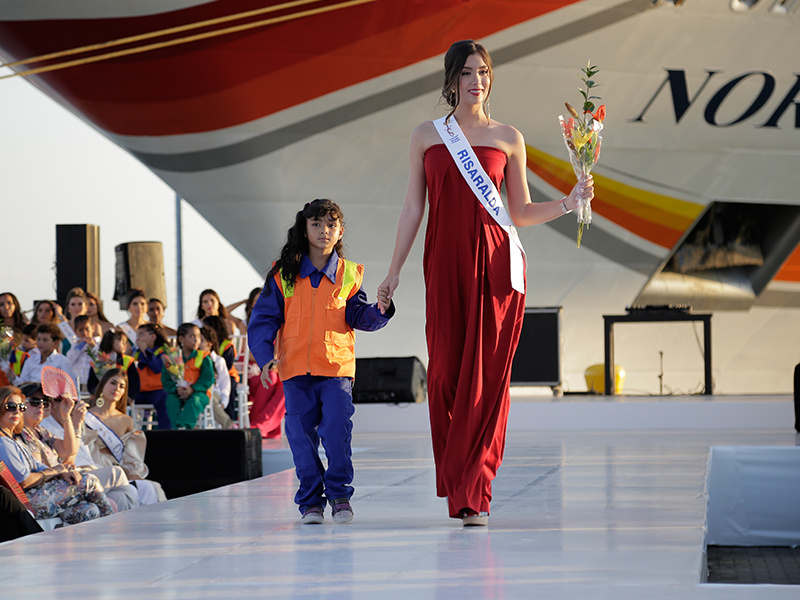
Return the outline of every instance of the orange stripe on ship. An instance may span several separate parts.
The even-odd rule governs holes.
[[[673,247],[702,211],[703,206],[629,186],[600,175],[594,174],[595,196],[592,202],[593,211],[622,227],[651,242],[668,249]],[[571,166],[567,161],[556,158],[527,145],[527,167],[545,181],[563,193],[567,195],[574,185],[575,177]]]

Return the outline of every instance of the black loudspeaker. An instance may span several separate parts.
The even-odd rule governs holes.
[[[425,367],[417,357],[387,357],[385,358],[362,358],[356,360],[356,373],[353,391],[353,403],[419,403],[425,401],[427,390],[427,383]]]
[[[148,478],[161,484],[168,498],[180,497],[256,478],[262,476],[262,446],[260,430],[253,428],[249,429],[215,430],[155,430],[146,432],[147,446],[145,461],[150,471]]]
[[[118,301],[122,310],[127,309],[128,303],[128,295],[131,289],[138,288],[143,289],[148,298],[157,298],[161,300],[166,308],[167,303],[162,246],[161,242],[130,242],[116,246],[115,250],[116,258],[116,274],[115,289],[113,299]]]
[[[520,340],[512,365],[511,385],[548,386],[559,389],[562,383],[561,366],[561,323],[562,307],[526,308]]]
[[[93,294],[100,295],[100,261],[99,226],[87,224],[76,224],[74,225],[56,225],[56,291],[57,301],[64,306],[68,292],[73,288],[80,287]]]

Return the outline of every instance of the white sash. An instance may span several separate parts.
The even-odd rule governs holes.
[[[117,325],[117,328],[121,329],[126,335],[129,338],[131,345],[135,346],[137,341],[137,334],[131,326],[125,321]]]
[[[87,411],[85,414],[85,425],[98,433],[99,438],[103,441],[119,464],[122,464],[124,453],[124,445],[120,438],[106,425],[97,417],[93,414]]]
[[[484,170],[473,150],[460,128],[455,118],[451,116],[449,122],[445,123],[446,117],[435,120],[433,124],[469,187],[481,204],[503,230],[510,236],[510,275],[513,289],[521,293],[525,294],[525,252],[516,230],[503,204],[501,196],[496,187]]]
[[[77,339],[77,336],[71,326],[69,322],[65,320],[57,324],[58,328],[61,330],[64,335],[66,340],[71,344],[69,345],[74,345]]]

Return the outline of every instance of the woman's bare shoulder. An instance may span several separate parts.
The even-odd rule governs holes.
[[[411,135],[410,147],[412,151],[418,153],[421,157],[432,145],[442,142],[434,126],[432,121],[425,121],[416,126]]]
[[[493,122],[493,135],[497,147],[504,151],[508,156],[512,156],[516,152],[524,148],[524,139],[521,133],[513,126],[497,122]]]

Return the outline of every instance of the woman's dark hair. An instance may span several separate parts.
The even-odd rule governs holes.
[[[27,317],[23,314],[20,303],[16,296],[10,292],[0,293],[0,297],[5,296],[9,296],[14,307],[14,313],[12,317],[13,321],[12,327],[21,331],[28,322]]]
[[[216,331],[210,325],[206,325],[200,328],[201,336],[205,338],[208,342],[212,350],[217,354],[219,354],[219,340]]]
[[[261,291],[262,288],[258,287],[252,289],[250,293],[245,307],[246,319],[246,323],[250,323],[249,322],[253,308]]]
[[[441,96],[443,102],[451,109],[447,116],[448,120],[453,114],[460,101],[460,81],[461,73],[468,57],[476,53],[480,55],[488,67],[490,81],[483,107],[488,119],[488,112],[486,108],[493,81],[493,67],[491,58],[484,46],[473,40],[462,40],[452,44],[445,55],[444,62],[444,79]]]
[[[122,330],[108,330],[103,336],[99,345],[100,352],[109,353],[114,352],[114,342],[117,340],[127,336]]]
[[[22,398],[23,403],[26,398],[25,394],[18,388],[13,386],[8,386],[0,388],[0,418],[7,413],[5,406],[6,403],[11,397],[16,395]],[[12,432],[14,434],[20,434],[24,426],[24,419],[21,419],[19,423]]]
[[[139,288],[134,288],[129,291],[127,298],[128,304],[129,306],[133,301],[135,299],[140,297],[144,299],[146,304],[148,302],[148,298],[143,289]],[[98,309],[100,308],[98,304]]]
[[[307,220],[312,219],[320,219],[326,217],[338,221],[344,226],[343,214],[339,206],[330,199],[316,199],[306,204],[302,210],[297,213],[294,225],[289,229],[286,242],[281,250],[279,257],[266,275],[263,293],[269,294],[269,283],[276,273],[281,272],[282,279],[291,285],[299,274],[302,256],[308,253],[309,249],[307,234]],[[336,244],[334,248],[340,257],[344,257],[342,240],[340,239]]]
[[[149,332],[155,335],[156,337],[154,344],[155,349],[168,345],[167,338],[164,333],[163,328],[159,325],[151,323],[145,323],[138,327],[139,330],[144,329]]]
[[[219,344],[229,339],[227,329],[224,321],[219,316],[210,316],[204,318],[202,321],[205,326],[211,328],[215,333]]]
[[[86,291],[87,303],[87,311],[88,309],[88,300],[90,299],[94,301],[97,308],[97,318],[99,322],[105,322],[111,324],[104,314],[103,307],[103,302],[96,294]]]
[[[90,407],[94,407],[98,398],[102,396],[103,390],[107,382],[114,376],[121,376],[125,381],[125,390],[121,397],[117,403],[116,408],[121,412],[125,413],[128,402],[128,377],[126,371],[121,368],[113,368],[108,370],[99,382],[89,402]]]
[[[50,307],[52,315],[50,323],[54,323],[58,315],[57,310],[55,304],[52,300],[43,300],[36,303],[32,317],[30,323],[37,325],[43,323],[38,320],[38,311],[41,306],[46,305]]]
[[[206,316],[202,306],[202,300],[205,295],[211,295],[216,298],[219,308],[219,315],[227,320],[230,316],[226,308],[223,304],[217,292],[212,289],[206,289],[200,293],[198,301],[197,317],[200,321]]]

